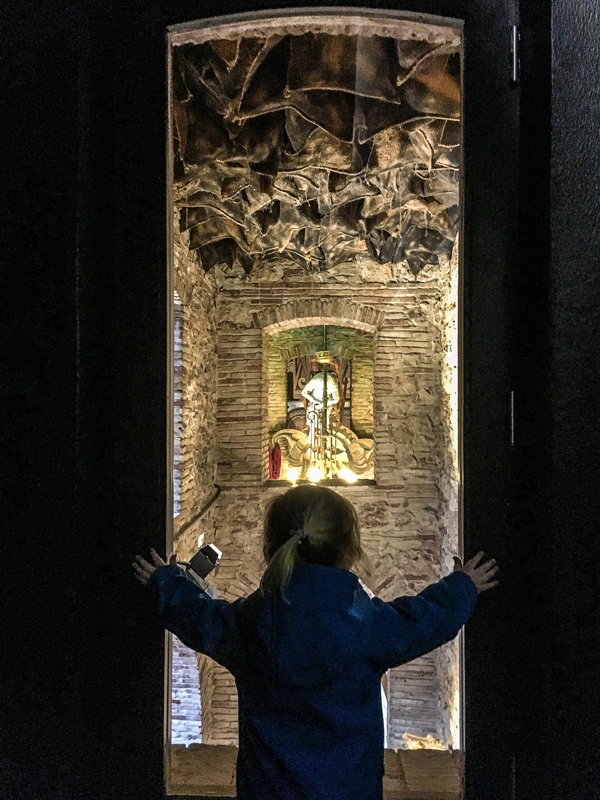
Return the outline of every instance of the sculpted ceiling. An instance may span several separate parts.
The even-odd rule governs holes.
[[[225,33],[210,28],[173,46],[174,195],[181,231],[189,231],[189,243],[206,271],[216,264],[241,266],[248,275],[256,264],[276,259],[293,263],[312,273],[361,257],[381,263],[405,263],[414,275],[451,253],[459,225],[460,109],[460,35],[450,28],[421,24],[345,26],[321,22],[316,29],[290,24],[271,28],[231,26]]]

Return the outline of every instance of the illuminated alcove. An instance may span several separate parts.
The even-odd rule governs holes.
[[[173,549],[186,561],[202,543],[214,542],[223,553],[218,573],[210,580],[228,601],[257,590],[262,571],[261,520],[268,500],[307,475],[290,475],[288,375],[296,358],[314,364],[320,352],[351,366],[351,395],[346,438],[358,447],[352,483],[330,474],[334,488],[356,504],[373,573],[364,579],[370,591],[386,600],[402,594],[414,594],[452,569],[452,555],[460,551],[459,487],[459,248],[461,33],[459,24],[374,13],[309,13],[216,20],[170,32],[173,244],[173,286],[182,305],[176,317],[180,333],[181,382],[178,408],[179,503],[173,525]],[[460,650],[457,640],[431,654],[389,672],[384,682],[387,720],[387,792],[400,780],[413,748],[427,748],[459,797],[461,768]],[[202,736],[168,748],[168,787],[171,794],[231,794],[233,761],[237,740],[237,695],[233,676],[206,656],[197,656]],[[173,653],[173,684],[183,663],[179,646]],[[362,478],[355,466],[363,456],[369,462]],[[278,457],[286,470],[273,474]]]
[[[280,330],[265,337],[266,369],[263,380],[267,388],[266,408],[268,439],[266,445],[269,455],[268,478],[276,480],[288,480],[292,483],[318,481],[352,483],[374,479],[373,414],[374,333],[335,325],[301,326],[302,320],[295,319],[286,323],[294,327],[281,329],[282,323],[276,327]],[[321,402],[325,393],[329,402]]]

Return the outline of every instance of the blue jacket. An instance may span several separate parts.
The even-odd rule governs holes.
[[[156,596],[164,625],[192,649],[208,655],[234,674],[239,694],[239,749],[237,773],[238,800],[382,800],[383,757],[383,727],[380,681],[385,670],[421,656],[455,637],[476,606],[477,591],[469,576],[457,571],[413,597],[401,597],[391,602],[370,598],[350,571],[311,564],[297,565],[286,591],[289,604],[276,594],[263,596],[258,592],[232,603],[211,599],[172,565],[156,569],[149,584]]]

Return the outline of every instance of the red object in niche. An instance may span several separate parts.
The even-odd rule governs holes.
[[[281,449],[279,444],[276,444],[274,448],[269,448],[269,478],[272,480],[279,480],[281,469]]]

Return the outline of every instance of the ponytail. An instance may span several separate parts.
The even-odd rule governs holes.
[[[340,495],[324,486],[298,486],[278,496],[270,503],[265,516],[263,551],[267,566],[261,582],[262,593],[272,592],[278,593],[285,599],[285,590],[297,563],[306,562],[347,569],[364,558],[360,542],[360,533],[357,515],[353,505]]]
[[[300,546],[308,536],[302,529],[293,532],[288,540],[278,548],[270,561],[261,581],[261,588],[263,593],[272,592],[279,592],[285,599],[285,590],[294,568],[300,559],[299,552]]]

